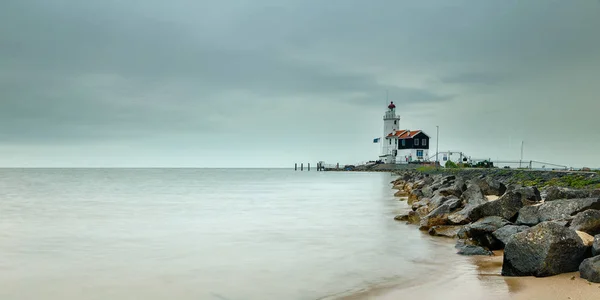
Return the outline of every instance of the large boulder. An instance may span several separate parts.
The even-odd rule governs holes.
[[[458,198],[453,196],[444,196],[436,192],[434,197],[431,199],[427,205],[429,206],[431,210],[433,210],[439,207],[449,200],[453,200],[454,199],[458,200]],[[460,205],[460,201],[459,200],[458,205]]]
[[[594,241],[592,247],[592,255],[595,256],[600,255],[600,235],[596,235],[595,237],[594,235]]]
[[[463,191],[467,189],[467,185],[462,177],[458,177],[453,180],[453,181],[447,183],[450,184],[450,186],[442,188],[437,191],[440,195],[449,197],[447,196],[461,197]]]
[[[409,194],[404,190],[399,190],[393,194],[395,195],[393,196],[398,197],[408,197]]]
[[[419,224],[420,222],[420,218],[419,214],[415,211],[410,211],[408,214],[407,218],[407,222],[410,224]]]
[[[409,216],[409,212],[405,212],[407,213],[403,213],[395,216],[394,219],[394,220],[399,221],[408,221]]]
[[[483,175],[473,180],[473,182],[477,184],[481,189],[485,195],[493,195],[500,196],[504,194],[507,188],[504,184],[497,180],[492,177]]]
[[[483,246],[492,250],[497,250],[502,248],[503,244],[493,236],[493,232],[501,228],[510,223],[508,221],[497,216],[490,216],[479,220],[471,224],[464,226],[457,234],[458,237],[462,239],[472,239],[476,245]]]
[[[538,203],[541,199],[539,192],[536,188],[530,187],[520,187],[515,189],[509,190],[506,193],[496,200],[485,203],[474,208],[469,215],[470,220],[474,220],[489,216],[499,216],[507,220],[514,220],[514,219],[519,211],[523,206],[532,205]]]
[[[416,202],[412,203],[411,208],[415,211],[419,208],[421,207],[428,206],[431,201],[431,199],[427,198],[422,198],[422,199]]]
[[[464,206],[475,206],[483,204],[488,201],[479,185],[472,182],[468,182],[465,190],[461,196],[461,200]]]
[[[600,210],[590,209],[577,214],[571,222],[570,227],[575,230],[585,232],[592,235],[600,234]]]
[[[600,198],[583,198],[579,199],[571,199],[557,200],[543,203],[543,204],[536,206],[525,207],[520,210],[516,223],[520,225],[535,225],[542,222],[557,220],[568,219],[581,212],[591,209],[600,209]]]
[[[448,219],[448,215],[461,204],[458,198],[454,198],[444,202],[441,206],[437,207],[424,217],[421,218],[420,225],[420,230],[427,230],[434,226],[445,225],[449,225]]]
[[[483,256],[490,256],[494,255],[492,251],[481,246],[477,245],[471,240],[458,240],[458,241],[455,247],[458,251],[457,250],[457,254],[468,256],[482,255]]]
[[[433,197],[435,192],[439,190],[449,188],[453,185],[456,178],[456,176],[452,175],[448,176],[435,176],[435,177],[433,182],[422,189],[423,195],[426,197],[432,198]]]
[[[429,208],[428,206],[424,206],[419,208],[415,211],[410,211],[408,215],[408,223],[413,224],[420,224],[422,218],[426,217],[430,212]]]
[[[452,238],[456,237],[462,226],[450,225],[442,225],[438,226],[434,226],[429,229],[428,233],[433,236],[439,236]]]
[[[424,197],[423,193],[421,189],[414,189],[408,196],[408,204],[411,205],[415,202],[416,202],[423,198]]]
[[[594,257],[588,258],[583,261],[579,267],[580,277],[594,283],[600,283],[600,256],[596,256]]]
[[[517,233],[524,231],[530,228],[530,227],[522,225],[521,226],[517,225],[507,225],[498,229],[492,233],[495,238],[503,244],[501,245],[506,245],[511,238]]]
[[[591,192],[588,190],[582,190],[565,188],[563,187],[552,186],[548,188],[544,191],[545,196],[544,199],[546,202],[556,200],[567,199],[586,198],[591,197]]]
[[[552,222],[543,222],[528,230],[516,234],[507,242],[504,252],[502,271],[502,276],[527,276],[546,277],[564,273],[577,271],[581,263],[585,258],[588,249],[579,236],[574,230],[564,227]]]
[[[469,217],[474,208],[485,203],[489,202],[478,185],[472,182],[468,182],[466,190],[462,193],[461,198],[462,206],[465,207],[461,210],[453,213],[449,216],[450,223],[455,224],[466,224],[471,221]]]

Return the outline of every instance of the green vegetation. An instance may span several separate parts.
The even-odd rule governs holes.
[[[459,166],[455,163],[449,160],[448,160],[445,165],[445,168],[454,169],[459,168]]]
[[[517,183],[527,186],[535,186],[539,188],[550,186],[554,186],[574,188],[578,189],[593,188],[600,188],[600,178],[596,177],[592,177],[582,174],[568,174],[563,176],[550,178],[549,180],[533,176],[525,176],[520,173],[518,177],[516,173],[514,177],[517,177]]]
[[[427,166],[420,166],[416,168],[416,171],[425,173],[429,173],[433,171],[437,171],[437,168],[433,166],[425,165]]]

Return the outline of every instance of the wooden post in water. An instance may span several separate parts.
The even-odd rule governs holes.
[[[297,171],[297,163],[295,163],[295,171]]]
[[[301,163],[301,165],[300,170],[303,171],[303,163]]]
[[[308,163],[307,166],[307,171],[310,171],[310,163]]]

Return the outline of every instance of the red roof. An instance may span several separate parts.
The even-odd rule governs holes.
[[[423,131],[421,130],[417,130],[413,131],[407,130],[399,130],[392,133],[391,133],[386,137],[395,137],[399,139],[407,139],[412,138],[421,132]]]

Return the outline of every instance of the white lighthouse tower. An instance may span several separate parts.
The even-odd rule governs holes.
[[[397,144],[398,140],[393,136],[399,128],[400,122],[400,116],[396,115],[395,109],[396,107],[393,101],[388,105],[388,109],[385,113],[383,118],[384,122],[384,126],[382,146],[382,152],[379,158],[385,163],[392,164],[396,162],[397,148],[398,148]]]

